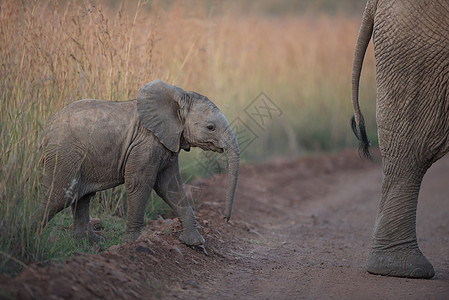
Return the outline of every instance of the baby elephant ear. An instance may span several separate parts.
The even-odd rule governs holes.
[[[173,152],[178,152],[180,149],[180,137],[182,132],[181,128],[182,126],[178,112],[180,108],[179,103],[184,98],[184,91],[177,87],[169,85],[158,79],[144,85],[139,91],[137,98],[137,112],[140,120],[145,128],[151,131],[167,149]]]

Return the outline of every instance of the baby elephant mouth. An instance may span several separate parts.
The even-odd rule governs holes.
[[[224,149],[216,146],[212,143],[207,143],[199,145],[200,148],[206,151],[212,151],[220,153],[223,153],[224,151]]]
[[[224,151],[224,149],[222,148],[217,147],[211,143],[207,146],[209,149],[209,150],[220,153],[223,153]]]

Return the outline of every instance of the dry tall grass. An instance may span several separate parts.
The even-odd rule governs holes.
[[[244,153],[245,160],[262,159],[270,155],[295,155],[314,151],[333,150],[356,145],[348,124],[352,113],[349,96],[352,56],[361,16],[353,18],[321,15],[264,17],[238,14],[223,10],[219,5],[213,8],[220,14],[212,14],[202,6],[192,8],[182,2],[167,8],[149,7],[142,3],[126,2],[113,9],[86,0],[83,4],[33,1],[19,3],[12,0],[0,2],[0,143],[0,256],[19,255],[34,258],[38,257],[38,250],[26,225],[30,212],[41,197],[41,179],[38,148],[42,128],[49,117],[68,103],[84,98],[123,100],[135,98],[140,86],[158,77],[171,84],[206,95],[219,106],[230,121],[238,117],[252,129],[257,138]],[[261,92],[265,92],[284,112],[281,116],[273,120],[262,130],[247,117],[243,109]],[[372,53],[368,53],[365,64],[361,90],[362,106],[366,112],[370,132],[374,134],[375,84]]]

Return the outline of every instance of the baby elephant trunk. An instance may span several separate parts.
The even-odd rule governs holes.
[[[229,221],[231,214],[233,202],[237,185],[240,161],[240,155],[238,143],[236,138],[233,132],[229,125],[229,127],[224,136],[226,146],[224,150],[226,154],[228,163],[228,186],[226,196],[226,204],[225,217],[227,221]]]

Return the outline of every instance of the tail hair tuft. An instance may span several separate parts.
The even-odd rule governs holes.
[[[359,147],[359,152],[360,156],[369,160],[372,160],[372,157],[369,148],[371,145],[370,141],[368,139],[366,132],[363,116],[360,113],[360,123],[358,127],[358,128],[355,120],[355,116],[354,115],[351,119],[351,127],[354,134],[359,141],[360,142]]]

